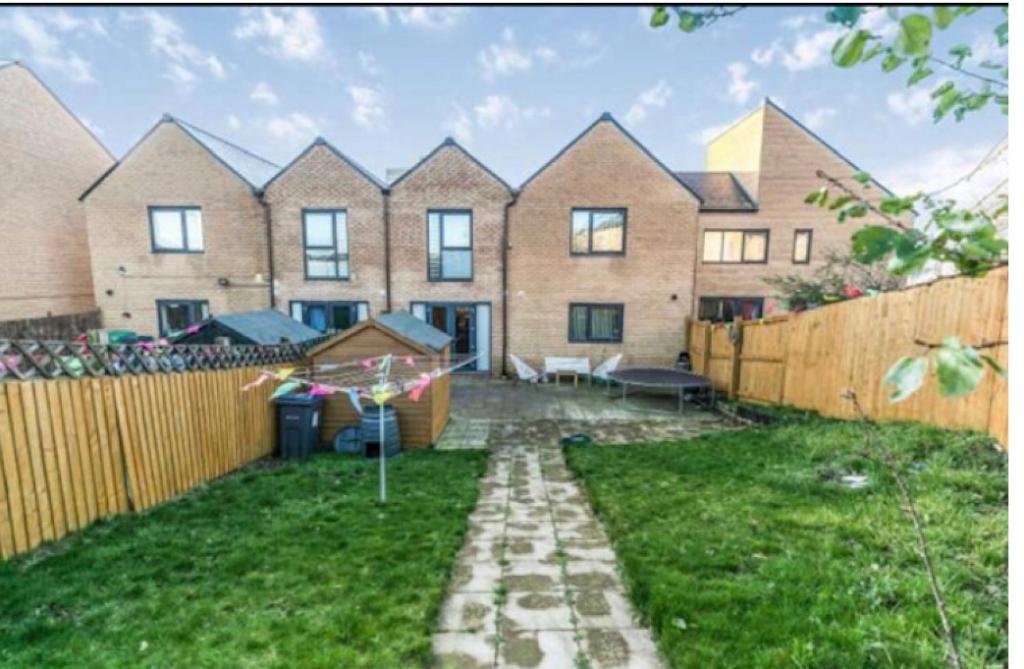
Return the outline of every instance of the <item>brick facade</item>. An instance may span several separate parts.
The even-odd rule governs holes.
[[[370,316],[386,312],[384,229],[384,196],[382,188],[323,140],[318,140],[267,185],[264,198],[271,208],[276,308],[289,314],[292,301],[345,301],[368,302]],[[303,209],[346,210],[349,257],[349,277],[344,280],[307,279],[303,241]]]
[[[510,213],[509,286],[509,352],[537,365],[550,355],[588,356],[593,365],[616,353],[624,353],[624,364],[671,364],[683,344],[686,319],[692,312],[693,280],[699,200],[657,163],[610,118],[602,118],[525,185]],[[616,256],[570,256],[570,217],[572,208],[626,208],[626,253]],[[611,303],[624,305],[622,343],[569,343],[569,303]]]
[[[501,372],[502,341],[502,246],[505,206],[511,199],[511,189],[451,139],[446,141],[396,182],[391,189],[389,200],[392,300],[392,308],[409,310],[412,303],[484,303],[490,306],[491,371]],[[427,216],[430,210],[465,210],[472,213],[472,279],[467,281],[438,281],[428,279]]]
[[[77,197],[113,162],[113,158],[95,138],[27,68],[15,63],[0,66],[0,248],[0,321],[84,312],[94,308],[88,244],[83,213]]]
[[[130,329],[143,334],[156,335],[158,327],[157,299],[208,300],[210,313],[229,313],[269,307],[268,267],[264,210],[252,188],[174,122],[166,120],[159,123],[84,200],[97,304],[102,311],[105,327]],[[205,248],[202,253],[153,253],[148,208],[152,206],[200,206]]]

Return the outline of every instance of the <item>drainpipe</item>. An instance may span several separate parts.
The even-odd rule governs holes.
[[[274,286],[275,275],[274,266],[271,205],[267,202],[263,191],[257,191],[257,198],[264,211],[265,232],[267,249],[268,265],[269,296],[270,308],[276,308],[276,298]]]
[[[385,274],[386,312],[390,313],[392,309],[391,270],[390,245],[390,189],[386,188],[382,190],[383,196],[384,239],[384,262]]]
[[[501,368],[502,376],[507,376],[508,336],[508,272],[509,228],[509,210],[517,201],[518,193],[513,192],[511,199],[505,204],[502,228],[502,244],[501,267],[502,273],[501,277],[502,297],[501,307],[502,311],[502,349]]]

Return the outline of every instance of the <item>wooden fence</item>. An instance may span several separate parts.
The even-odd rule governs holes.
[[[10,557],[85,527],[100,518],[124,512],[143,510],[270,453],[275,442],[273,405],[268,401],[273,383],[242,393],[240,388],[255,377],[256,367],[109,377],[0,383],[0,558]]]
[[[56,340],[71,339],[90,329],[96,329],[102,327],[102,319],[101,312],[97,309],[83,312],[23,319],[0,321],[0,338],[19,339],[39,339]]]
[[[760,402],[786,404],[841,418],[853,418],[853,406],[842,397],[847,389],[855,390],[866,413],[874,419],[920,421],[940,426],[987,431],[1006,446],[1008,439],[1008,382],[987,370],[979,387],[966,397],[948,399],[939,395],[934,378],[929,378],[924,388],[907,400],[893,404],[887,399],[891,390],[880,383],[890,366],[902,355],[921,355],[926,349],[918,342],[937,343],[952,334],[968,345],[1008,341],[1008,267],[1003,267],[982,278],[950,278],[878,296],[860,298],[804,312],[730,324],[690,323],[688,345],[695,371],[709,376],[717,389],[733,397]],[[1007,367],[1008,345],[986,351]]]

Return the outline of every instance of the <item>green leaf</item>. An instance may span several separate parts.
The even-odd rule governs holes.
[[[829,206],[829,210],[835,210],[839,209],[847,204],[853,200],[853,197],[849,195],[842,195],[834,200]]]
[[[871,32],[866,30],[858,30],[846,34],[835,42],[832,51],[832,57],[834,64],[840,67],[847,68],[854,66],[862,60],[865,48],[869,41],[873,36]]]
[[[851,27],[856,24],[859,19],[864,12],[862,7],[853,5],[835,6],[826,13],[826,21],[843,25],[847,27]]]
[[[943,30],[949,26],[956,17],[956,12],[949,6],[942,5],[934,7],[934,17],[936,26]]]
[[[861,218],[867,215],[868,211],[868,207],[864,204],[857,204],[850,207],[846,210],[847,215],[854,218]]]
[[[883,60],[881,65],[884,72],[888,73],[896,69],[906,61],[906,58],[901,57],[890,51]]]
[[[904,16],[900,22],[900,27],[896,42],[897,48],[907,56],[922,56],[928,53],[932,37],[932,21],[924,14],[917,13]]]
[[[864,171],[859,171],[854,173],[852,178],[859,183],[863,185],[868,184],[871,180],[871,176],[868,172]]]
[[[908,87],[913,86],[934,73],[933,69],[926,67],[921,67],[914,70],[911,76],[908,80],[907,85]]]
[[[658,28],[665,25],[669,20],[670,16],[666,8],[662,6],[658,6],[654,10],[650,18],[650,27],[654,28]]]
[[[704,19],[703,15],[685,10],[678,10],[679,23],[678,26],[683,32],[690,33],[701,27],[703,25]]]
[[[911,396],[923,385],[928,369],[928,359],[924,357],[914,357],[904,356],[891,366],[883,379],[883,384],[895,387],[889,397],[890,402],[894,403],[899,402]]]
[[[933,355],[936,368],[936,377],[938,381],[940,393],[948,397],[957,397],[965,395],[973,391],[980,381],[983,373],[984,368],[977,351],[969,347],[965,347],[953,336],[944,341],[942,347],[936,350]]]
[[[878,261],[892,251],[897,240],[900,236],[899,231],[889,226],[873,225],[864,227],[853,234],[852,239],[852,252],[857,261],[863,263],[870,263]]]
[[[806,204],[819,204],[822,200],[827,201],[828,191],[824,186],[806,195],[803,202]]]
[[[945,94],[949,91],[954,88],[954,83],[951,81],[946,81],[931,92],[931,98],[935,99]]]
[[[983,354],[979,356],[983,362],[987,364],[994,372],[1004,379],[1008,379],[1008,372],[1006,368],[1002,366],[999,362],[989,355]]]
[[[995,28],[994,32],[997,37],[998,43],[1001,48],[1008,44],[1008,22],[1003,22]]]

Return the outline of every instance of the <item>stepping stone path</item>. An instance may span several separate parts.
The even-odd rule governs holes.
[[[555,422],[545,421],[534,423],[510,423],[492,426],[490,469],[483,480],[480,500],[470,519],[470,530],[459,558],[434,639],[434,668],[442,669],[664,669],[649,631],[638,624],[619,578],[615,556],[606,535],[567,468],[558,440],[559,432]]]

